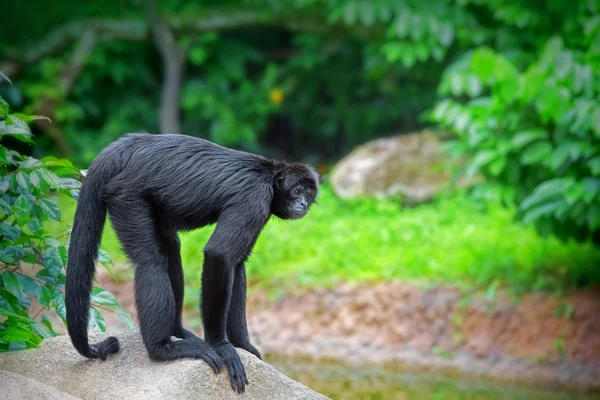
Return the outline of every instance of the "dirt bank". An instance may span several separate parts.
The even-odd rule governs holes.
[[[262,292],[252,293],[248,299],[248,314],[249,328],[255,344],[268,357],[288,356],[321,360],[334,360],[354,364],[381,364],[395,368],[414,368],[489,377],[527,384],[600,392],[600,288],[579,291],[563,298],[542,294],[528,294],[518,299],[497,295],[491,300],[478,296],[466,297],[450,286],[425,289],[405,283],[382,283],[378,284],[342,285],[335,289],[317,288],[273,302]],[[132,282],[116,284],[107,276],[100,276],[100,283],[115,294],[123,306],[134,313]],[[104,313],[107,321],[107,330],[118,331],[126,329],[115,316]],[[197,310],[188,310],[186,319],[197,318]]]
[[[267,353],[319,359],[334,359],[356,364],[373,363],[402,368],[430,369],[503,379],[528,384],[600,392],[600,289],[583,290],[563,299],[541,294],[528,294],[518,300],[497,296],[492,302],[476,296],[465,306],[465,297],[453,288],[439,287],[424,290],[409,284],[387,283],[374,285],[344,285],[334,290],[314,289],[300,295],[286,298],[276,303],[261,302],[261,310],[250,315],[249,322],[257,346]]]

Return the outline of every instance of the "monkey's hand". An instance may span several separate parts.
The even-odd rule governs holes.
[[[231,387],[235,391],[240,394],[244,392],[245,386],[248,382],[244,367],[233,345],[225,340],[218,343],[210,343],[213,348],[221,358],[227,367],[229,374]]]

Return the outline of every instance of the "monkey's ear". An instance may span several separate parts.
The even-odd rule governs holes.
[[[277,189],[282,190],[285,178],[284,170],[276,173],[274,181],[274,184]]]

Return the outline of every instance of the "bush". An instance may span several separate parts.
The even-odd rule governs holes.
[[[69,230],[58,237],[51,237],[47,231],[48,221],[61,221],[61,210],[52,198],[65,193],[77,199],[82,173],[67,160],[60,160],[53,157],[47,157],[40,160],[25,156],[5,146],[5,142],[17,142],[33,143],[32,136],[28,123],[41,117],[11,112],[9,105],[0,96],[0,316],[0,351],[36,347],[42,339],[56,335],[48,319],[44,316],[38,317],[42,310],[53,309],[66,324],[64,291],[67,256],[66,240]],[[130,327],[134,327],[131,317],[120,307],[112,294],[96,286],[92,293],[93,306],[90,310],[90,324],[94,330],[104,331],[105,323],[98,309],[108,309],[117,312],[120,318]],[[108,267],[109,257],[102,251],[102,261]],[[33,313],[33,300],[39,303],[38,312]]]
[[[461,172],[472,175],[478,172],[485,176],[504,200],[516,202],[519,206],[518,216],[524,223],[533,223],[542,236],[552,233],[563,239],[574,238],[579,241],[592,240],[600,246],[600,88],[598,84],[600,77],[600,17],[589,18],[585,26],[588,36],[582,39],[582,45],[567,49],[559,36],[550,39],[532,63],[523,72],[506,56],[484,47],[468,54],[451,67],[441,83],[440,91],[443,95],[450,94],[457,98],[467,97],[472,99],[464,103],[449,98],[440,102],[432,112],[433,119],[443,126],[452,128],[459,136],[450,147],[455,155],[468,155],[470,161]]]

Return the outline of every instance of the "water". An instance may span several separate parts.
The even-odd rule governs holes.
[[[270,364],[286,375],[333,399],[361,399],[438,400],[600,400],[600,396],[585,395],[555,391],[526,388],[475,379],[452,379],[445,377],[421,373],[395,372],[379,369],[370,368],[366,370],[338,364],[328,364],[322,363],[312,364],[295,360],[268,360]]]

